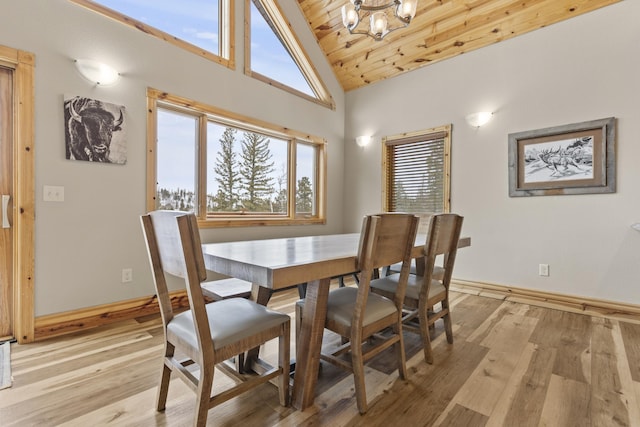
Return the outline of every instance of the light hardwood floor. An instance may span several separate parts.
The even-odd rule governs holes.
[[[426,365],[416,336],[405,332],[409,373],[408,381],[399,381],[391,354],[382,354],[367,364],[367,394],[370,404],[369,412],[362,417],[357,411],[351,376],[328,364],[323,365],[318,384],[315,405],[302,412],[278,406],[277,389],[269,383],[211,410],[207,425],[217,426],[519,426],[640,426],[640,324],[566,312],[455,292],[452,299],[452,314],[454,325],[454,344],[449,347],[439,324],[434,342],[434,365]],[[146,317],[38,343],[25,345],[11,344],[14,387],[0,391],[0,426],[184,426],[192,424],[195,397],[179,379],[171,382],[166,412],[160,414],[153,409],[160,370],[162,333],[158,317]],[[296,290],[274,294],[269,306],[293,315]],[[214,377],[214,388],[230,384],[222,373]],[[265,359],[275,358],[275,345],[264,349]],[[325,344],[329,345],[337,338],[326,333]]]

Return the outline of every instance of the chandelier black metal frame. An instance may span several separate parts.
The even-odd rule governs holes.
[[[343,25],[348,29],[351,34],[361,34],[369,36],[378,41],[382,40],[385,36],[391,32],[408,26],[415,15],[417,7],[417,0],[349,0],[349,2],[342,6],[342,15]],[[369,17],[369,28],[365,29],[359,25]],[[389,26],[389,17],[395,18],[394,21],[396,25]],[[391,17],[391,9],[394,13]]]

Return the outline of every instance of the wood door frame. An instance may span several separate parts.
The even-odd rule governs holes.
[[[35,236],[34,232],[35,214],[34,109],[34,78],[35,54],[0,45],[0,62],[14,69],[14,102],[13,167],[13,201],[12,205],[13,229],[13,333],[19,343],[25,343],[34,341],[34,304]]]

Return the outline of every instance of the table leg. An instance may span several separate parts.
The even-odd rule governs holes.
[[[414,261],[416,264],[416,275],[419,276],[424,276],[424,274],[426,267],[425,262],[425,258],[423,257],[419,257],[414,259]]]
[[[326,316],[330,279],[326,278],[321,280],[308,283],[307,291],[303,311],[302,326],[296,342],[297,351],[292,398],[292,403],[295,408],[302,410],[312,405],[314,400],[318,373],[324,326]]]
[[[270,289],[260,286],[254,283],[252,286],[251,299],[261,305],[266,306],[268,303],[272,293]],[[251,371],[254,367],[259,355],[259,347],[257,347],[248,351],[244,359],[244,372]]]

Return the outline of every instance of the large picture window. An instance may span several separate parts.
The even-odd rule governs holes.
[[[240,226],[278,224],[324,223],[326,166],[325,144],[322,139],[264,123],[154,90],[148,89],[149,113],[149,158],[148,209],[173,209],[195,212],[203,225]]]
[[[440,127],[417,132],[387,137],[383,139],[383,168],[384,210],[392,212],[405,212],[422,214],[450,212],[450,145],[451,125]]]

